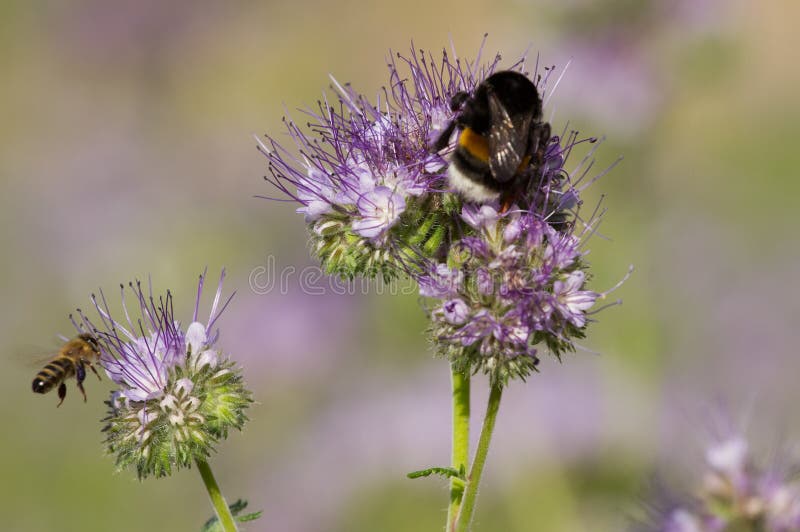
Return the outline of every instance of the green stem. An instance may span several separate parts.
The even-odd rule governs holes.
[[[503,391],[501,384],[494,384],[491,389],[486,412],[477,449],[468,478],[461,508],[457,523],[457,532],[467,532],[470,527],[474,511],[478,488],[485,463]]]
[[[469,452],[470,392],[470,375],[458,371],[451,365],[451,372],[453,421],[452,444],[451,466],[459,471],[468,467]],[[450,478],[450,501],[448,511],[446,532],[454,532],[465,487],[463,480],[456,478]]]
[[[238,532],[234,519],[216,481],[209,465],[205,460],[196,459],[196,464],[200,473],[218,518],[225,532]]]

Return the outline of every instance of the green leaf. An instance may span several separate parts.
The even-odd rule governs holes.
[[[260,518],[263,513],[263,511],[259,511],[240,516],[236,516],[236,521],[240,522],[244,522],[253,521],[259,518]]]
[[[229,507],[236,521],[241,523],[255,520],[262,516],[262,511],[255,512],[243,515],[237,515],[241,512],[248,506],[248,502],[245,500],[240,499],[229,505]],[[216,515],[207,520],[200,532],[225,532]]]
[[[434,467],[422,470],[412,472],[407,474],[407,478],[413,479],[431,476],[429,475],[435,474],[447,478],[455,477],[465,481],[465,472],[463,466],[460,471],[450,467]]]

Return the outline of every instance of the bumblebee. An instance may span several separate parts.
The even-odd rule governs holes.
[[[550,138],[550,125],[542,120],[542,102],[534,83],[524,75],[515,71],[499,71],[480,83],[472,95],[465,92],[456,93],[451,99],[450,108],[457,114],[432,146],[436,152],[440,151],[448,145],[454,130],[459,130],[448,173],[450,186],[468,200],[481,203],[500,199],[505,210],[527,187],[520,174],[531,165],[537,170],[542,164],[546,147]]]
[[[94,361],[98,360],[100,356],[100,350],[96,337],[84,333],[66,342],[59,350],[58,354],[39,371],[32,383],[33,392],[45,394],[58,384],[58,396],[60,400],[57,406],[62,404],[66,395],[66,380],[74,375],[76,379],[78,388],[83,395],[85,402],[87,398],[83,385],[86,375],[86,368],[91,369],[100,380],[100,377],[93,365]]]

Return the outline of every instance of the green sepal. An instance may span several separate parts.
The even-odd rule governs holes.
[[[387,283],[401,275],[402,268],[396,257],[389,250],[375,247],[371,241],[354,233],[346,219],[339,214],[325,215],[310,226],[310,241],[311,253],[320,260],[322,269],[327,275],[336,276],[345,281],[351,280],[358,276],[366,278],[381,278]]]

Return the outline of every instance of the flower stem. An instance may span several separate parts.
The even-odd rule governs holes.
[[[470,527],[474,511],[478,488],[485,463],[499,407],[503,389],[501,384],[493,384],[491,389],[486,412],[477,449],[467,481],[466,488],[457,522],[457,532],[467,532]]]
[[[220,523],[225,532],[238,532],[234,519],[217,483],[209,465],[205,460],[196,459],[196,464],[200,473]]]
[[[457,370],[451,365],[451,371],[453,422],[451,463],[452,468],[459,471],[468,467],[469,452],[470,412],[470,376]],[[458,478],[450,478],[450,500],[446,528],[447,532],[454,532],[465,487],[464,482]]]

